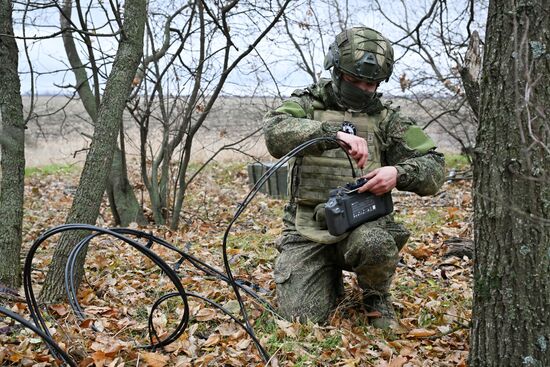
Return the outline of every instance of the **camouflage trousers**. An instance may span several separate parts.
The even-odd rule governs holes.
[[[279,254],[275,262],[274,275],[280,315],[288,319],[310,320],[314,322],[324,322],[336,305],[337,298],[343,294],[342,270],[356,272],[358,283],[365,293],[387,294],[399,259],[398,253],[408,239],[409,233],[402,225],[397,223],[389,216],[359,226],[344,240],[335,244],[324,245],[313,242],[299,235],[294,226],[295,210],[292,205],[286,205],[284,218],[285,228],[278,244]]]

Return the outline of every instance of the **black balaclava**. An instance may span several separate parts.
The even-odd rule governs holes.
[[[368,92],[364,91],[353,84],[347,81],[343,78],[341,73],[334,68],[332,72],[333,88],[339,104],[345,108],[359,111],[368,110],[374,105],[380,103],[378,99],[381,95],[375,92]]]

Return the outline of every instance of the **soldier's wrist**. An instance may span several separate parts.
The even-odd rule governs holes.
[[[406,186],[408,181],[406,169],[402,166],[398,165],[393,166],[396,168],[397,172],[396,186],[399,190],[400,187]]]
[[[336,138],[337,133],[342,130],[338,127],[332,125],[328,122],[327,121],[323,121],[321,125],[321,128],[324,133],[326,133],[326,136],[332,137]]]
[[[326,137],[337,138],[337,134],[339,130],[340,129],[333,126],[329,123],[325,121],[324,121],[322,122],[321,123],[321,130],[324,137]],[[337,147],[338,147],[338,143],[332,142],[327,141],[320,144],[323,146],[322,150],[329,149],[333,149]]]

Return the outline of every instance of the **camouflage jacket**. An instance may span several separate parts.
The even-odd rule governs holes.
[[[444,158],[442,154],[435,151],[433,144],[427,143],[431,141],[416,124],[413,120],[402,115],[398,108],[390,108],[388,104],[384,105],[377,97],[366,111],[361,111],[371,115],[380,113],[383,109],[388,109],[388,117],[380,121],[380,136],[383,154],[382,165],[396,166],[398,173],[396,189],[414,192],[420,195],[432,195],[438,191],[444,179]],[[326,122],[313,120],[314,110],[321,107],[327,110],[345,111],[338,103],[330,80],[325,79],[305,89],[296,91],[277,108],[267,113],[264,118],[264,134],[267,147],[271,155],[278,159],[300,144],[317,137],[335,137],[339,129]],[[336,147],[334,143],[327,142],[318,144],[308,149],[304,154],[313,154]]]

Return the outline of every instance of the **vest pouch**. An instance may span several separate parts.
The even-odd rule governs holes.
[[[314,209],[314,218],[316,222],[318,222],[321,229],[328,229],[326,222],[325,206],[325,202],[317,205]]]
[[[315,206],[320,203],[325,202],[331,190],[354,181],[353,171],[358,169],[353,161],[353,170],[344,151],[339,148],[326,150],[319,154],[307,154],[292,161],[293,168],[291,177],[290,170],[288,176],[293,178],[293,196],[298,204]],[[387,109],[375,115],[369,115],[362,113],[346,111],[324,110],[314,110],[314,120],[325,122],[336,128],[340,128],[344,122],[355,128],[357,135],[367,140],[369,151],[369,157],[364,168],[365,173],[374,169],[382,166],[381,158],[382,158],[381,144],[378,125],[387,117]]]
[[[331,235],[326,228],[326,221],[320,222],[316,219],[324,218],[324,203],[316,206],[306,205],[298,203],[296,212],[295,225],[296,229],[301,236],[311,241],[323,244],[333,244],[344,240],[349,234],[349,232],[336,236]]]

